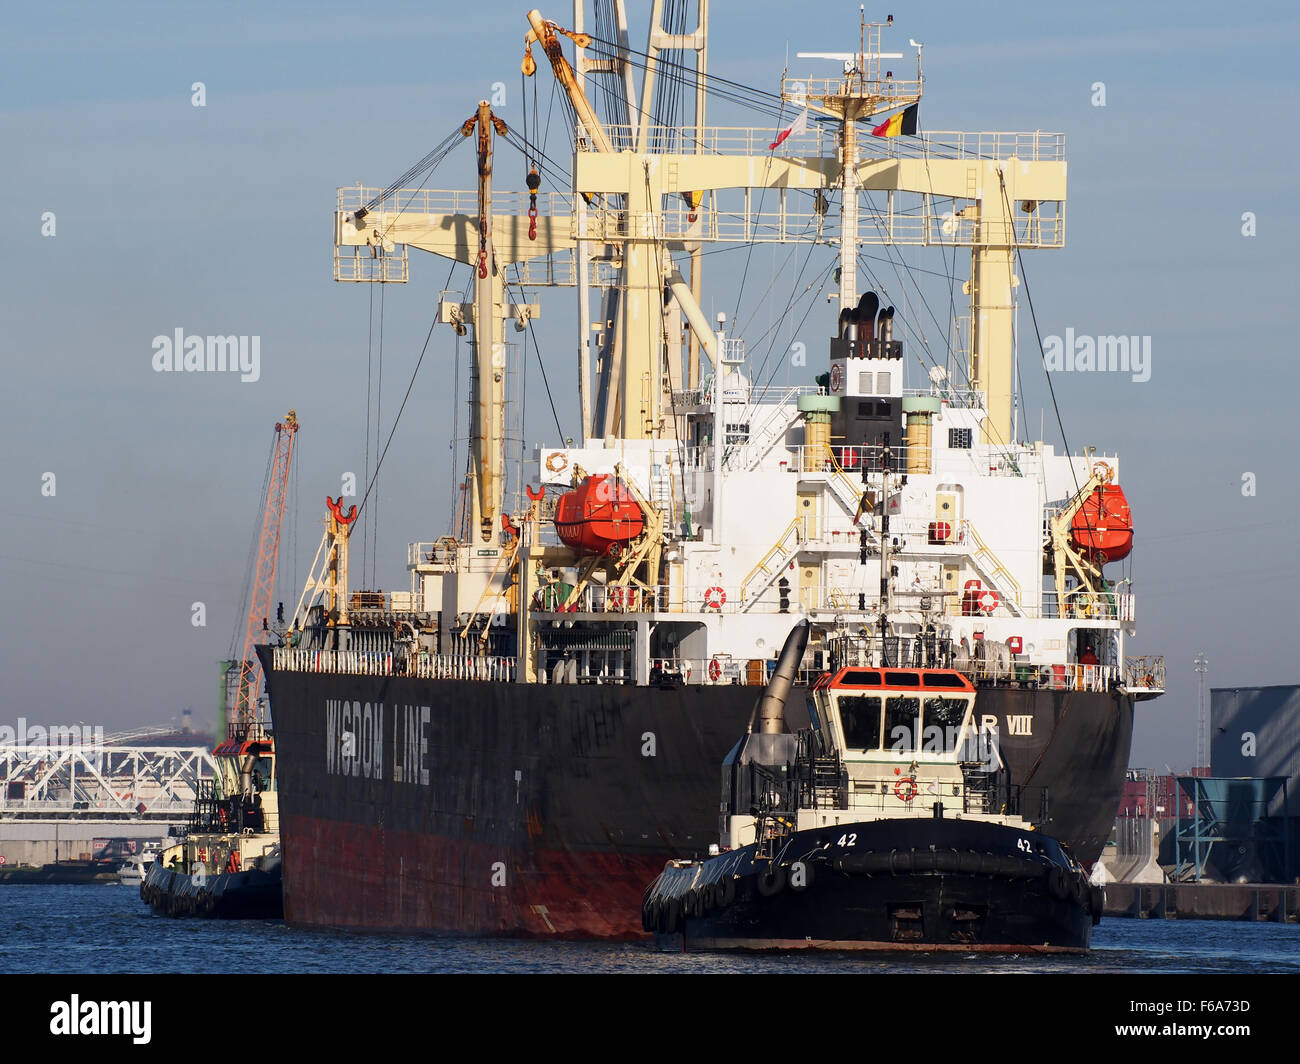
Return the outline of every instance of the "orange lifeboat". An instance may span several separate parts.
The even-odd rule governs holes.
[[[1133,527],[1130,506],[1121,488],[1114,483],[1098,488],[1083,504],[1073,517],[1071,528],[1071,541],[1078,551],[1099,565],[1122,559],[1131,552],[1133,541]]]
[[[557,502],[554,521],[557,533],[566,545],[580,554],[604,555],[617,545],[628,543],[643,532],[645,521],[642,509],[613,475],[587,477],[573,490],[562,495]]]

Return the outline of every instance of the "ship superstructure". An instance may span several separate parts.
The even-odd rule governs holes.
[[[923,88],[919,45],[913,74],[895,77],[883,25],[863,25],[855,52],[809,61],[842,65],[832,77],[783,77],[775,127],[706,126],[708,2],[700,0],[698,26],[667,25],[656,1],[645,53],[628,49],[623,3],[600,4],[612,41],[585,32],[580,2],[570,31],[530,11],[523,72],[538,77],[535,47],[549,64],[574,116],[571,189],[545,193],[535,165],[521,194],[496,191],[496,146],[506,137],[538,150],[482,101],[460,130],[477,148],[477,190],[342,189],[335,221],[337,279],[403,282],[412,246],[471,267],[474,297],[443,296],[438,319],[472,338],[471,429],[463,522],[448,535],[409,546],[410,588],[389,593],[351,590],[347,547],[356,513],[333,499],[321,549],[285,645],[262,648],[281,759],[287,915],[327,923],[364,895],[384,912],[358,922],[581,933],[625,933],[618,919],[592,918],[563,929],[511,891],[477,899],[470,873],[440,871],[427,851],[420,876],[449,895],[428,910],[392,897],[387,872],[322,893],[322,848],[337,838],[374,846],[367,816],[461,861],[480,844],[538,875],[547,855],[605,846],[633,865],[704,844],[688,802],[709,779],[798,614],[812,623],[806,667],[953,667],[978,685],[977,716],[1040,820],[1087,861],[1099,852],[1126,764],[1134,701],[1160,693],[1160,662],[1125,660],[1136,611],[1130,583],[1112,574],[1133,543],[1115,455],[1062,455],[1049,443],[1017,443],[1013,340],[1021,251],[1064,245],[1065,139],[1042,132],[889,134],[914,123]],[[724,318],[705,313],[704,254],[724,244],[838,245],[826,278],[839,315],[823,354],[801,347],[783,384]],[[571,286],[578,294],[581,437],[536,449],[520,498],[507,502],[506,329],[531,330],[540,290]],[[906,244],[969,249],[969,309],[946,356],[904,349],[905,314],[863,283],[863,247]],[[595,781],[584,799],[580,776],[603,772],[681,794],[681,824],[651,827],[607,807]],[[693,87],[694,123],[663,124],[656,78]],[[614,86],[600,115],[588,97],[597,81]],[[520,714],[539,745],[505,735]],[[317,811],[322,798],[348,805],[338,817]],[[506,798],[485,798],[500,772]],[[563,816],[545,813],[564,790]],[[710,720],[690,708],[706,695]],[[550,733],[572,730],[573,749]]]

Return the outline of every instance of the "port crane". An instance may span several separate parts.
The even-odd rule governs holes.
[[[283,420],[276,422],[256,560],[254,565],[242,653],[238,660],[239,678],[235,700],[226,723],[246,729],[257,722],[261,682],[261,669],[256,657],[255,646],[269,616],[274,589],[281,525],[287,497],[289,475],[298,423],[295,411],[291,409]]]

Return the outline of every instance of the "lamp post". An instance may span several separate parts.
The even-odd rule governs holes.
[[[1205,675],[1208,670],[1209,661],[1203,650],[1194,659],[1195,670],[1198,675],[1198,696],[1199,704],[1197,728],[1197,769],[1208,766],[1209,757],[1208,746],[1208,730],[1205,715]]]

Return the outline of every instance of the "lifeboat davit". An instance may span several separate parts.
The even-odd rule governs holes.
[[[1071,528],[1071,540],[1075,548],[1098,565],[1123,559],[1131,552],[1133,541],[1133,525],[1129,504],[1121,488],[1114,483],[1098,488],[1083,504],[1073,517]]]
[[[642,533],[645,523],[644,513],[639,505],[613,475],[588,476],[573,490],[562,495],[557,502],[554,521],[557,533],[567,546],[579,553],[589,555],[606,555],[613,547],[630,542]]]

